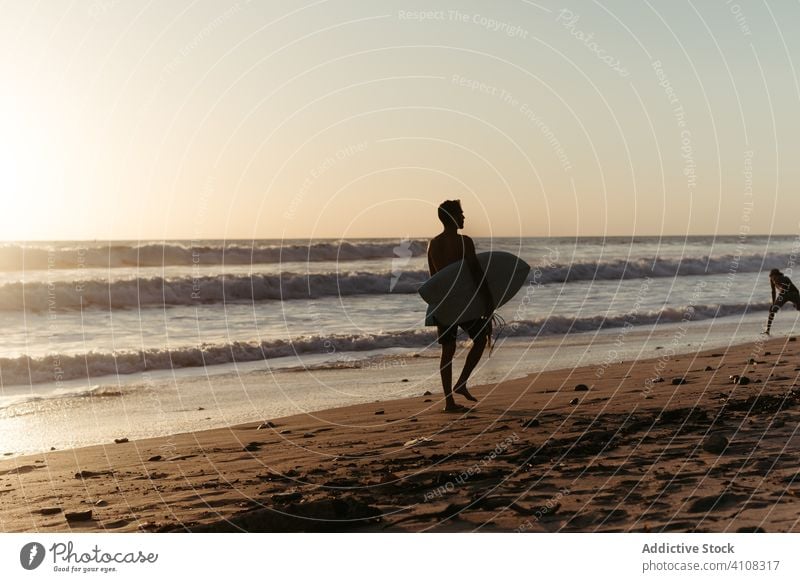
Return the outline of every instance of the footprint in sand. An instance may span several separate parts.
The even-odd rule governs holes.
[[[33,470],[46,466],[44,465],[23,465],[12,469],[0,472],[0,476],[7,475],[22,474],[32,472]]]
[[[182,455],[171,457],[166,459],[167,462],[174,461],[178,461],[190,459],[195,457],[199,455],[193,454],[185,454],[187,455]]]
[[[723,493],[719,495],[714,495],[697,498],[692,502],[687,510],[690,513],[707,513],[713,511],[719,511],[739,504],[746,497],[741,495],[736,495],[729,493]]]
[[[74,479],[85,479],[103,476],[108,475],[113,475],[114,471],[112,470],[98,471],[94,471],[84,470],[74,474]]]

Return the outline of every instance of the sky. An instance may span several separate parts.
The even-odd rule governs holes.
[[[668,1],[602,1],[405,2],[332,0],[254,2],[102,0],[38,3],[6,0],[0,8],[0,240],[88,240],[427,237],[439,231],[435,208],[444,199],[459,198],[464,206],[467,233],[476,236],[606,236],[714,234],[800,234],[800,164],[794,159],[800,147],[799,38],[794,34],[800,11],[798,2]]]

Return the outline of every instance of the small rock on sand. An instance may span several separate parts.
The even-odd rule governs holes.
[[[790,342],[794,342],[796,341],[796,337],[791,337],[787,340]]]
[[[268,429],[276,428],[276,424],[270,421],[266,421],[262,423],[257,427],[257,430],[261,430]]]
[[[575,386],[574,391],[588,391],[589,389],[589,387],[587,385],[583,384],[579,384]]]
[[[714,369],[714,368],[710,366],[706,366],[704,369],[704,371],[708,372],[709,371],[713,371]]]
[[[423,396],[428,396],[432,395],[432,392],[426,390],[423,394]]]
[[[156,462],[162,460],[162,456],[160,455],[154,455],[147,459],[149,463],[150,462]]]
[[[523,428],[527,428],[536,427],[540,425],[540,423],[538,419],[533,418],[531,419],[524,419],[520,420],[520,424]]]
[[[129,439],[125,437],[121,438],[114,439],[114,442],[117,444],[121,444],[129,442]]]
[[[385,413],[386,412],[382,409],[380,409],[374,412],[375,415],[384,415]]]
[[[248,451],[250,452],[259,450],[259,449],[262,444],[263,443],[257,442],[249,442],[243,449],[244,451]]]
[[[579,403],[579,399],[578,398],[574,398],[568,403],[571,405],[576,405]]]
[[[404,378],[400,381],[403,382],[409,382],[409,379],[408,378]]]
[[[702,446],[703,450],[715,454],[720,454],[724,452],[728,445],[728,439],[723,435],[721,433],[715,432],[706,437]]]
[[[92,519],[92,510],[83,511],[69,512],[65,513],[65,518],[67,522],[73,522],[88,521]]]
[[[730,378],[733,384],[742,385],[746,385],[748,384],[752,381],[746,376],[733,375]]]
[[[36,512],[42,515],[54,515],[62,512],[62,509],[59,507],[47,507],[45,508],[41,508]]]
[[[425,399],[424,402],[432,402],[432,399]]]
[[[685,378],[681,377],[677,377],[672,379],[671,384],[674,385],[683,385],[688,383],[688,382]]]

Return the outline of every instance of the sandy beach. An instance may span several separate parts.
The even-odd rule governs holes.
[[[342,408],[226,428],[0,460],[0,526],[4,532],[123,531],[302,531],[751,532],[791,532],[800,529],[800,434],[800,387],[794,386],[800,370],[800,343],[789,337],[690,354],[631,362],[547,372],[493,385],[473,387],[481,402],[467,415],[443,414],[440,394]]]

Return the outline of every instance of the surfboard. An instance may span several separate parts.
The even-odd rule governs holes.
[[[426,323],[431,324],[430,316],[434,317],[439,323],[447,325],[473,320],[482,317],[484,313],[483,297],[478,294],[478,286],[464,260],[449,265],[427,280],[418,290],[419,294],[429,305]],[[490,291],[497,307],[507,303],[520,289],[525,283],[531,267],[524,261],[511,253],[501,251],[477,252],[477,259],[483,270]]]

